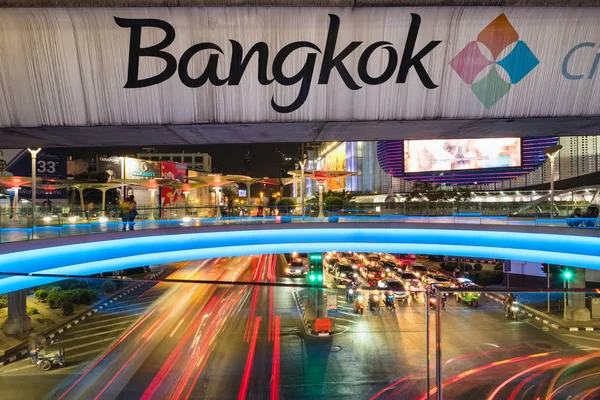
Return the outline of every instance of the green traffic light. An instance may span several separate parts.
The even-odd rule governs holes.
[[[573,273],[570,271],[565,271],[563,274],[563,278],[566,280],[570,280],[573,276]]]
[[[314,282],[316,278],[314,274],[310,274],[309,276],[309,280],[312,282]]]
[[[318,281],[322,281],[323,279],[323,275],[319,274],[318,277],[317,275]]]

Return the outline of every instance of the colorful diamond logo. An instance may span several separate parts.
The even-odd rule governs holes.
[[[511,87],[519,82],[526,76],[539,64],[539,60],[525,42],[519,39],[518,33],[505,15],[501,14],[480,32],[476,41],[472,41],[463,48],[449,63],[451,67],[466,84],[471,85],[471,90],[486,108],[490,109],[510,91]],[[488,59],[479,48],[479,44],[486,46],[494,60]],[[498,58],[503,51],[513,43],[515,44],[510,53],[500,60]],[[498,68],[503,68],[510,79],[510,83],[503,79],[500,74]],[[490,65],[492,66],[484,77],[475,82],[477,76]]]

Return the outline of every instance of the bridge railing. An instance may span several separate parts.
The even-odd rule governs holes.
[[[398,203],[394,204],[330,206],[324,207],[323,217],[319,217],[318,205],[307,205],[303,211],[300,206],[257,206],[239,205],[215,207],[138,207],[134,217],[130,214],[124,215],[120,208],[109,207],[104,210],[98,208],[48,207],[38,207],[33,214],[32,208],[0,209],[0,243],[67,236],[92,234],[121,231],[231,224],[299,223],[318,222],[340,223],[357,222],[395,222],[428,223],[518,225],[591,229],[600,229],[600,223],[598,217],[568,217],[573,210],[567,206],[553,215],[537,208],[532,208],[527,212],[516,214],[516,205],[508,206],[488,205],[484,203],[453,206],[449,204]],[[518,208],[524,209],[521,203]]]

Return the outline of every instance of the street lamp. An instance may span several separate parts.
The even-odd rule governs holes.
[[[562,145],[558,144],[559,145],[552,146],[542,149],[542,153],[548,156],[550,160],[551,177],[550,186],[550,192],[551,204],[550,217],[551,221],[553,219],[554,207],[554,161],[556,156],[562,148]]]
[[[37,161],[36,163],[37,154],[41,151],[41,147],[35,150],[28,148],[28,150],[31,156],[32,180],[32,194],[31,198],[32,202],[32,236],[35,240],[36,236],[36,220],[35,216],[36,206],[36,192],[37,190],[36,183]]]
[[[308,160],[304,159],[299,163],[301,170],[300,190],[301,204],[301,215],[303,218],[305,210],[305,204],[304,206],[305,201],[304,184],[305,184],[304,173],[305,168],[307,161]]]

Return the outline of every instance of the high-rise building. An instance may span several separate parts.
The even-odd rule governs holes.
[[[187,164],[188,169],[208,173],[212,172],[211,156],[206,153],[166,153],[158,152],[154,149],[150,148],[145,148],[142,153],[137,153],[137,158],[152,161],[173,161]]]

